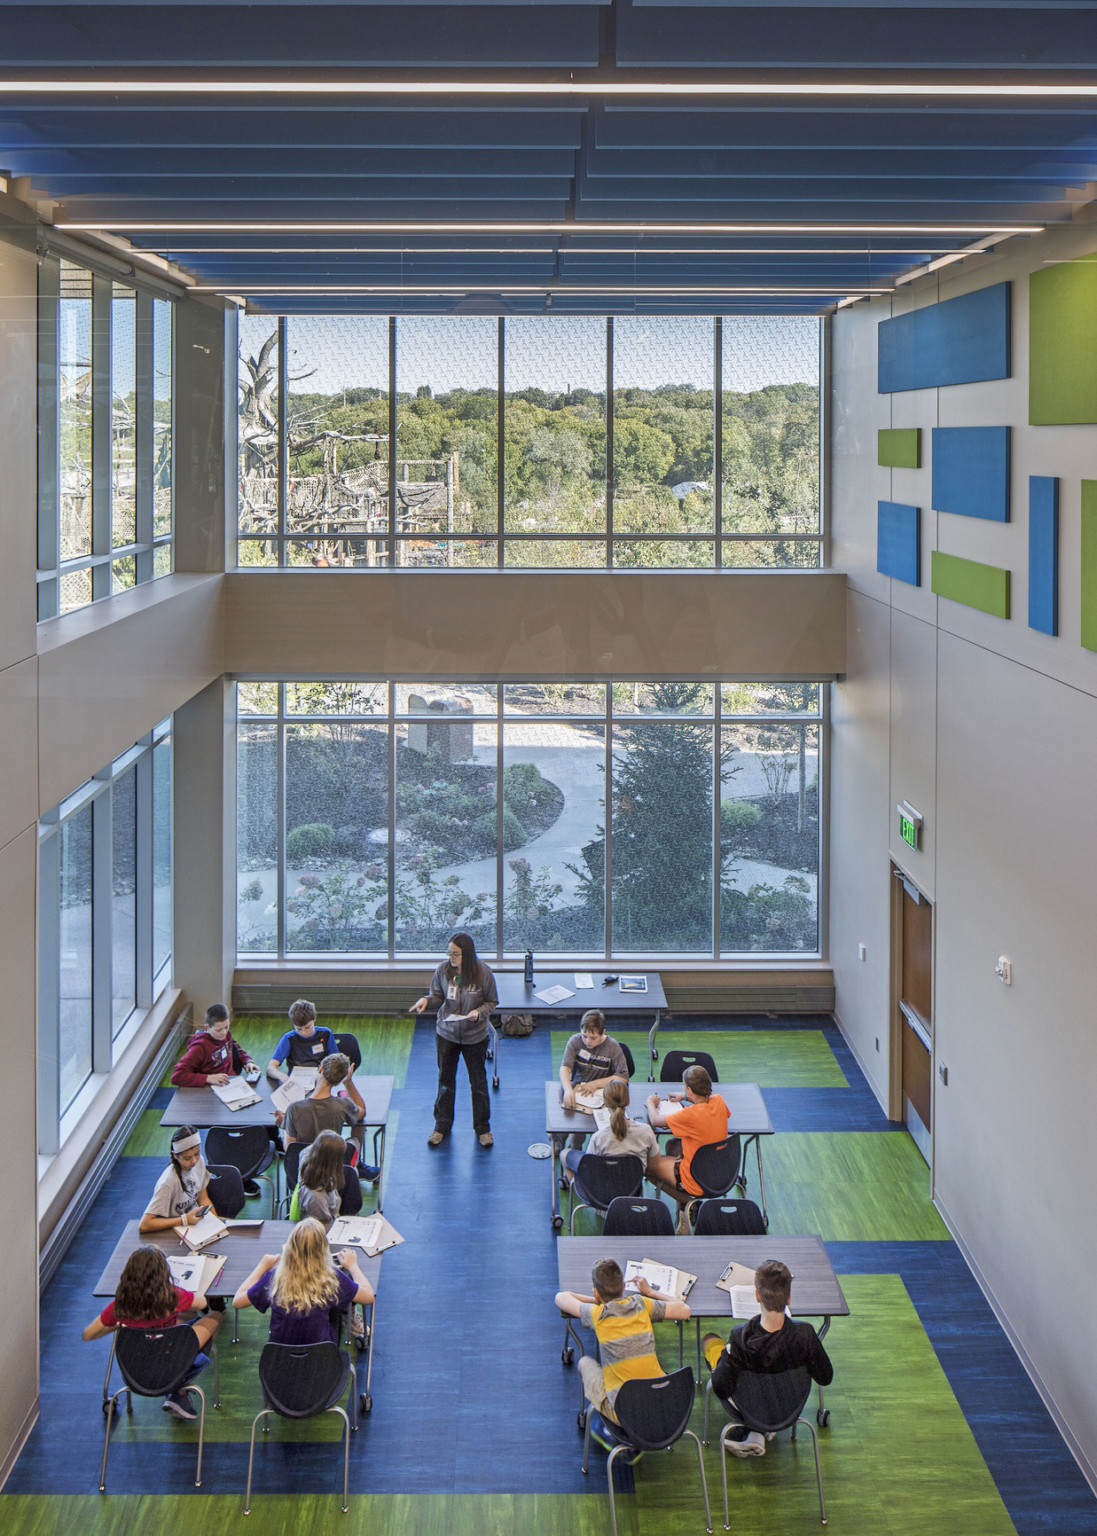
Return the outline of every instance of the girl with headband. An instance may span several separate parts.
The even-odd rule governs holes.
[[[196,1225],[212,1205],[207,1189],[210,1177],[202,1156],[200,1135],[194,1127],[183,1126],[174,1131],[171,1142],[171,1162],[158,1179],[151,1199],[141,1219],[139,1230],[143,1233],[167,1230],[180,1225]]]

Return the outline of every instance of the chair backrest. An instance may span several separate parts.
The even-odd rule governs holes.
[[[762,1213],[756,1203],[748,1199],[732,1200],[715,1198],[705,1200],[699,1209],[694,1224],[694,1236],[765,1235],[766,1227]]]
[[[262,1166],[271,1147],[271,1143],[264,1125],[237,1127],[211,1127],[206,1134],[206,1161],[236,1167],[243,1178],[248,1178]]]
[[[349,1376],[349,1359],[331,1340],[304,1345],[266,1344],[262,1350],[259,1362],[259,1378],[264,1400],[268,1406],[283,1417],[300,1419],[324,1412],[341,1396]]]
[[[802,1412],[811,1392],[812,1378],[804,1365],[773,1374],[758,1373],[740,1369],[735,1386],[734,1405],[736,1414],[749,1428],[763,1433],[780,1431],[795,1422]]]
[[[169,1328],[155,1331],[142,1328],[119,1327],[116,1340],[115,1357],[126,1386],[140,1396],[165,1396],[180,1386],[198,1355],[200,1346],[198,1335],[189,1324],[179,1324]]]
[[[332,1032],[339,1051],[348,1057],[356,1071],[361,1067],[362,1061],[361,1047],[357,1038],[352,1032]]]
[[[700,1051],[671,1050],[667,1052],[663,1059],[660,1075],[660,1081],[665,1082],[675,1081],[680,1082],[684,1072],[689,1066],[698,1065],[704,1067],[713,1081],[717,1081],[717,1069],[713,1058],[710,1054]]]
[[[356,1169],[349,1167],[344,1167],[344,1186],[341,1197],[340,1214],[344,1216],[354,1216],[360,1213],[362,1206],[362,1193],[360,1181]]]
[[[615,1197],[638,1195],[641,1191],[644,1173],[644,1162],[636,1155],[604,1156],[586,1153],[580,1160],[575,1176],[574,1186],[582,1202],[604,1211]]]
[[[735,1183],[739,1170],[741,1158],[740,1137],[730,1136],[722,1141],[701,1146],[694,1153],[690,1163],[690,1174],[705,1196],[718,1197],[726,1193]]]
[[[284,1155],[283,1168],[287,1190],[292,1190],[297,1184],[299,1177],[299,1168],[301,1157],[309,1143],[293,1141],[286,1146]]]
[[[604,1231],[605,1236],[672,1236],[674,1232],[674,1223],[669,1207],[659,1198],[616,1197],[610,1203],[605,1212]]]
[[[630,1379],[621,1386],[614,1400],[614,1411],[631,1444],[641,1451],[662,1449],[676,1442],[687,1429],[694,1404],[694,1375],[691,1367],[686,1366],[667,1376]]]
[[[629,1077],[630,1079],[635,1076],[635,1062],[631,1051],[626,1043],[622,1040],[617,1040],[620,1046],[625,1059]]]
[[[242,1177],[238,1169],[230,1164],[207,1164],[210,1180],[207,1191],[215,1211],[224,1219],[230,1219],[238,1215],[243,1208],[246,1200]]]

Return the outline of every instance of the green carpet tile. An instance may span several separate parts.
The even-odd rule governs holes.
[[[336,1033],[351,1032],[357,1037],[362,1053],[362,1066],[360,1070],[363,1075],[393,1075],[396,1090],[404,1087],[414,1028],[413,1019],[381,1016],[341,1015],[324,1014],[319,1021]],[[234,1017],[233,1036],[255,1060],[265,1067],[275,1045],[290,1024],[284,1015],[245,1014]],[[170,1068],[162,1080],[161,1086],[170,1086]]]
[[[714,1058],[721,1080],[756,1082],[762,1087],[848,1087],[847,1081],[822,1030],[740,1030],[733,1027],[726,1031],[708,1030],[702,1032],[660,1030],[657,1039],[657,1075],[668,1050],[704,1050]],[[623,1033],[633,1053],[639,1079],[647,1078],[647,1044],[630,1031]],[[553,1072],[557,1074],[570,1031],[553,1030],[551,1037]]]
[[[143,1111],[123,1149],[121,1156],[146,1156],[163,1158],[166,1164],[169,1155],[171,1130],[160,1127],[160,1122],[165,1110],[154,1107]]]
[[[912,1139],[904,1132],[786,1132],[762,1139],[762,1148],[770,1232],[815,1233],[830,1241],[950,1240],[948,1231],[930,1200],[929,1172]],[[757,1198],[757,1173],[752,1147],[745,1158],[749,1196]]]

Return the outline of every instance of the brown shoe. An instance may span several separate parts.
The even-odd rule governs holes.
[[[428,1138],[428,1146],[434,1148],[440,1145],[444,1139],[444,1134],[442,1131],[435,1129]]]
[[[479,1144],[485,1148],[489,1148],[493,1146],[494,1140],[492,1133],[488,1131],[479,1135]]]

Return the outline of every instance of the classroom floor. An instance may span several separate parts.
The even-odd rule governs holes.
[[[435,1083],[433,1027],[408,1021],[327,1018],[334,1028],[352,1028],[362,1042],[365,1071],[396,1075],[387,1151],[385,1213],[407,1241],[383,1257],[373,1375],[374,1408],[351,1444],[351,1513],[340,1514],[338,1420],[278,1421],[257,1452],[251,1524],[320,1536],[360,1529],[374,1536],[608,1536],[604,1456],[595,1450],[589,1479],[582,1476],[575,1371],[562,1365],[548,1163],[527,1156],[529,1144],[544,1140],[542,1083],[556,1072],[566,1033],[539,1027],[528,1040],[503,1040],[493,1110],[494,1151],[481,1150],[472,1134],[463,1074],[454,1135],[436,1152],[427,1148]],[[1097,1505],[929,1200],[927,1169],[906,1133],[885,1119],[833,1023],[821,1018],[697,1023],[659,1033],[659,1051],[694,1045],[714,1055],[722,1079],[758,1081],[778,1132],[763,1145],[773,1253],[779,1258],[781,1231],[823,1235],[852,1312],[834,1323],[826,1341],[837,1370],[820,1452],[830,1529],[866,1536],[1094,1535]],[[201,1510],[192,1503],[196,1428],[170,1420],[155,1400],[137,1400],[112,1437],[106,1497],[97,1492],[102,1443],[101,1389],[109,1343],[82,1344],[79,1330],[99,1309],[90,1291],[126,1220],[140,1213],[167,1154],[159,1117],[170,1093],[161,1087],[42,1301],[41,1417],[0,1498],[4,1536],[117,1536],[138,1530],[172,1536],[240,1529],[250,1421],[260,1405],[254,1367],[266,1321],[246,1311],[238,1347],[221,1342],[221,1410],[208,1413]],[[732,1527],[743,1536],[801,1533],[819,1522],[810,1445],[804,1432],[795,1445],[783,1434],[762,1459],[730,1464]],[[695,1456],[688,1444],[619,1472],[621,1536],[705,1529]],[[258,1060],[266,1057],[283,1024],[249,1016],[236,1031]],[[714,1442],[705,1452],[714,1523],[721,1527],[719,1462]],[[665,1364],[676,1364],[675,1335],[668,1327],[659,1340]],[[624,1029],[643,1077],[646,1039]],[[576,1232],[599,1231],[595,1216],[581,1212]]]

